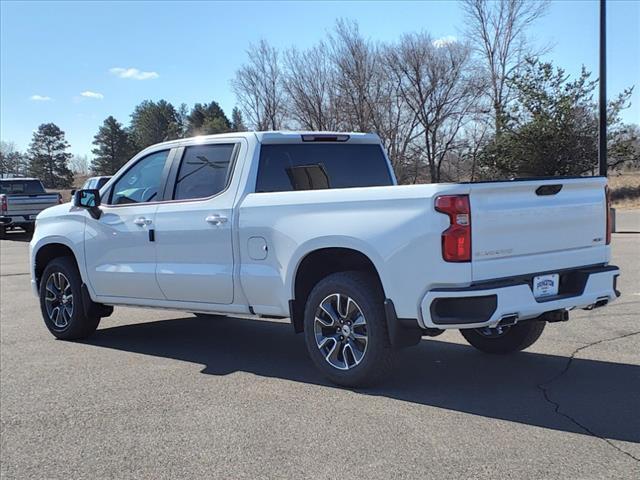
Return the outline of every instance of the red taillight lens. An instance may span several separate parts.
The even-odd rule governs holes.
[[[444,261],[453,262],[467,262],[471,261],[471,215],[469,197],[468,195],[447,195],[436,197],[435,206],[436,211],[449,215],[450,226],[442,234],[442,253]]]
[[[610,191],[608,187],[609,186],[605,186],[605,191],[606,205],[605,203],[606,211],[606,243],[607,245],[611,243],[612,224],[611,211],[611,204]]]
[[[6,212],[8,209],[7,201],[7,197],[4,195],[0,195],[0,209],[2,212]]]

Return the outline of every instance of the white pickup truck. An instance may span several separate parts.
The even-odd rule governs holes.
[[[148,147],[129,162],[100,190],[78,190],[72,203],[48,209],[39,215],[31,247],[32,286],[39,298],[45,324],[58,339],[80,339],[92,334],[116,304],[182,310],[200,315],[235,314],[290,318],[295,332],[303,332],[312,362],[334,383],[356,387],[376,382],[390,371],[394,350],[420,342],[422,336],[435,336],[447,329],[459,329],[468,343],[488,353],[511,353],[528,347],[538,339],[547,322],[567,320],[570,309],[602,307],[620,295],[615,286],[619,268],[609,265],[610,257],[606,179],[596,177],[453,184],[398,185],[377,135],[356,133],[263,132],[225,134],[177,140]]]

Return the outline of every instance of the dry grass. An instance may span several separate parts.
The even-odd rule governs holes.
[[[612,201],[614,207],[623,209],[636,208],[640,208],[640,172],[635,172],[615,173],[610,174],[608,183],[610,188]]]

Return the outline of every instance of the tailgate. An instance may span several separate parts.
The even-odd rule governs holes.
[[[7,215],[14,216],[36,215],[45,209],[58,204],[58,194],[42,194],[40,195],[8,195],[7,198],[8,208]]]
[[[588,178],[515,181],[471,185],[470,192],[472,227],[472,275],[474,281],[502,278],[523,274],[552,271],[580,266],[599,264],[608,261],[609,249],[606,245],[606,223],[605,178],[590,177]]]

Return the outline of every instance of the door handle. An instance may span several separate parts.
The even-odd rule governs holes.
[[[214,225],[220,225],[227,222],[227,217],[219,215],[220,214],[213,214],[208,216],[204,219],[209,223],[210,223]]]
[[[149,225],[153,222],[149,219],[147,219],[143,217],[139,217],[134,220],[133,223],[139,226],[142,226]]]

